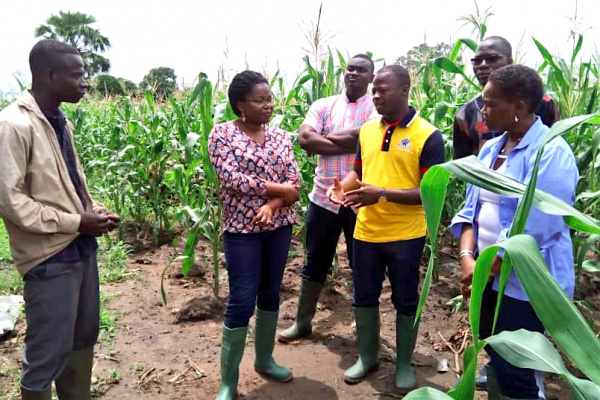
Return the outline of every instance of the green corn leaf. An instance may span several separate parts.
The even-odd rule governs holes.
[[[436,389],[426,387],[418,389],[412,391],[403,398],[405,400],[454,400],[454,398]]]
[[[583,265],[587,251],[591,249],[594,244],[600,240],[600,235],[590,235],[580,247],[577,256],[576,263],[575,267],[577,271],[581,270],[583,267]]]
[[[552,69],[553,67],[554,76],[558,83],[560,88],[564,89],[569,87],[569,85],[565,79],[562,71],[555,62],[553,57],[547,49],[537,40],[534,37],[533,40],[543,57],[545,62],[549,64]]]
[[[436,256],[434,254],[435,250],[433,250],[429,259],[427,271],[424,279],[421,291],[421,295],[419,301],[416,313],[414,323],[414,327],[418,326],[421,314],[423,309],[429,292],[431,287],[433,273],[435,260]],[[429,246],[434,249],[435,249],[435,246]]]
[[[506,254],[511,260],[514,268],[536,313],[557,344],[578,367],[583,372],[596,383],[600,383],[600,356],[600,342],[583,317],[562,290],[548,270],[535,239],[528,235],[515,235],[499,245],[506,250]]]
[[[592,138],[591,142],[589,146],[583,154],[577,161],[578,168],[581,172],[591,167],[594,157],[597,153],[600,146],[600,129],[597,129],[594,134]]]
[[[154,98],[153,98],[151,90],[147,89],[144,93],[144,96],[146,100],[149,110],[154,110]]]
[[[460,74],[467,82],[476,87],[480,87],[474,83],[464,72],[464,71],[448,58],[446,57],[440,57],[434,61],[434,64],[443,70],[451,73]]]
[[[545,145],[555,138],[576,127],[592,119],[596,115],[584,115],[559,121],[553,125],[539,149],[537,153],[532,175],[531,181],[528,185],[522,200],[519,204],[515,214],[513,225],[512,224],[510,235],[519,234],[523,233],[531,207],[536,189],[537,179],[540,161],[542,157]]]
[[[574,400],[595,400],[600,399],[600,387],[596,384],[588,380],[581,379],[574,376],[570,374],[566,375],[566,379],[569,385]]]
[[[477,341],[475,344],[466,348],[463,357],[464,372],[462,377],[455,387],[447,393],[455,400],[470,400],[474,398],[475,392],[475,382],[477,371],[477,355],[483,348],[483,343]]]
[[[587,260],[583,262],[581,266],[582,270],[587,272],[594,273],[599,273],[600,271],[600,265],[598,262],[591,260]]]
[[[478,45],[474,40],[467,38],[463,38],[458,40],[468,46],[474,53],[477,49]]]
[[[427,218],[427,226],[431,241],[435,244],[437,240],[437,233],[450,172],[463,180],[501,195],[512,197],[523,197],[527,188],[524,184],[506,177],[486,167],[473,157],[469,157],[430,168],[423,178],[421,186],[421,193]],[[573,336],[564,335],[552,322],[557,320],[564,324],[564,313],[575,313],[572,322],[565,325],[581,330],[581,335],[595,339],[591,346],[597,346],[597,340],[581,316],[550,275],[539,252],[536,241],[532,238],[534,245],[533,253],[537,252],[543,270],[556,287],[540,284],[540,277],[536,283],[538,290],[544,289],[557,291],[565,298],[558,300],[564,308],[558,307],[554,304],[546,307],[546,311],[540,311],[547,314],[540,318],[553,336],[556,334],[558,338],[557,342],[582,369],[590,378],[600,370],[594,362],[584,356],[573,343]],[[574,228],[591,233],[600,233],[600,225],[597,221],[581,213],[569,205],[540,190],[534,190],[534,181],[529,192],[530,201],[529,208],[533,203],[542,211],[557,215],[563,215],[567,223]],[[473,287],[470,313],[472,329],[476,345],[478,342],[482,294],[488,278],[492,262],[500,246],[493,246],[480,253],[473,279]],[[585,116],[563,121],[550,132],[547,138],[548,141],[577,125],[592,120],[593,116]],[[523,269],[523,265],[532,264],[531,260],[524,261],[517,255],[512,257],[514,250],[510,251],[504,246],[511,246],[512,238],[502,244],[506,251],[505,264],[515,263],[517,273]],[[421,310],[428,293],[429,285],[425,284],[421,294],[420,304]],[[540,296],[549,301],[556,298],[547,293],[532,295],[528,293],[529,297]],[[451,391],[453,395],[463,389],[461,385]],[[560,310],[560,317],[554,314]],[[514,238],[520,238],[525,235],[518,235]],[[537,312],[539,307],[534,306]]]
[[[487,25],[485,23],[481,23],[480,26],[480,40],[483,41],[485,37],[487,30]]]
[[[582,47],[583,41],[583,36],[581,33],[578,38],[578,40],[573,52],[571,59],[571,64],[573,64]]]
[[[422,183],[422,193],[425,186],[437,186],[447,182],[432,182],[434,171],[441,168],[446,169],[462,180],[500,195],[510,197],[524,197],[526,185],[490,169],[484,166],[475,156],[471,156],[433,167],[424,175]],[[562,215],[569,226],[580,231],[591,233],[600,233],[600,223],[589,216],[582,213],[561,200],[536,188],[533,198],[533,204],[543,212],[554,215]],[[423,199],[424,206],[430,200]],[[432,176],[427,177],[431,170]],[[433,190],[428,188],[425,192]],[[434,208],[433,204],[428,208]],[[428,230],[432,229],[428,224]],[[426,214],[429,209],[425,208]]]
[[[519,235],[524,232],[530,211],[533,204],[535,195],[540,162],[546,145],[555,138],[573,128],[578,126],[595,117],[594,115],[584,115],[559,121],[552,126],[538,150],[531,176],[531,180],[527,184],[525,192],[517,208],[510,231],[509,236]],[[502,261],[502,268],[499,283],[498,299],[494,319],[493,332],[495,328],[501,305],[501,301],[512,269],[511,260],[509,258]],[[574,210],[574,208],[567,206]]]
[[[566,368],[559,353],[545,336],[539,333],[522,329],[513,332],[506,331],[490,337],[486,339],[486,342],[507,361],[520,368],[526,368],[562,375],[568,373]]]
[[[537,332],[533,332],[521,329],[521,330],[510,332],[506,331],[486,339],[486,342],[507,361],[520,368],[525,368],[552,373],[559,375],[568,382],[570,388],[574,399],[581,399],[590,400],[600,398],[600,387],[594,383],[588,380],[580,379],[574,376],[567,370],[559,353],[545,336]]]
[[[456,62],[456,58],[457,59],[461,49],[463,48],[463,44],[470,48],[473,52],[475,52],[477,48],[477,44],[474,40],[466,38],[462,38],[457,41],[454,46],[450,54],[449,58],[452,62]]]
[[[442,121],[449,109],[448,104],[444,102],[441,102],[436,105],[435,109],[434,118],[434,124],[435,126],[439,126],[442,122]]]
[[[497,248],[491,247],[483,250],[477,259],[474,274],[473,273],[472,288],[469,312],[472,332],[474,338],[478,338],[480,334],[480,319],[483,294],[489,278],[493,260],[497,252]]]
[[[189,132],[186,137],[185,144],[185,157],[188,162],[190,162],[193,158],[193,150],[196,144],[200,138],[200,135],[197,134],[192,132]]]

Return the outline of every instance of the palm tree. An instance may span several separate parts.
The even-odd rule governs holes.
[[[97,22],[95,17],[79,12],[66,12],[60,11],[58,15],[52,15],[46,20],[46,24],[42,24],[35,29],[35,37],[43,37],[47,39],[54,39],[62,41],[78,49],[82,56],[86,73],[90,77],[99,72],[108,72],[110,68],[110,60],[96,53],[106,51],[111,45],[109,39],[101,34],[99,30],[91,27],[90,25]]]

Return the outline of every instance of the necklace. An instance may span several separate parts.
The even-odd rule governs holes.
[[[505,149],[506,144],[506,142],[504,146],[500,151],[500,153],[503,154],[506,152],[506,147]],[[517,141],[517,145],[519,144],[522,138],[519,138]]]

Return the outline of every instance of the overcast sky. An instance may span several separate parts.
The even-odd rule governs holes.
[[[200,71],[205,72],[214,80],[221,65],[230,75],[246,68],[274,73],[278,68],[292,81],[302,69],[302,59],[309,44],[303,33],[317,18],[320,0],[274,0],[256,1],[248,0],[192,1],[78,0],[0,0],[0,91],[6,92],[18,86],[11,73],[21,74],[29,83],[28,53],[37,40],[33,36],[34,29],[51,15],[62,11],[83,12],[95,16],[98,22],[94,26],[110,39],[113,47],[104,54],[112,63],[111,75],[123,77],[138,83],[152,67],[166,66],[173,68],[180,84],[190,85]],[[471,35],[471,27],[463,28],[459,17],[476,12],[473,0],[436,1],[426,0],[417,1],[381,0],[377,1],[323,0],[322,29],[332,37],[328,44],[332,49],[339,49],[344,55],[370,51],[378,58],[385,58],[389,64],[412,47],[425,41],[432,45],[442,41],[448,42]],[[540,64],[540,58],[531,38],[536,37],[552,51],[570,56],[572,45],[569,35],[575,13],[575,0],[505,0],[501,1],[479,0],[480,12],[491,6],[495,15],[488,20],[488,34],[507,37],[515,49],[523,36],[524,61],[532,65]],[[579,0],[578,5],[578,22],[585,39],[582,53],[586,58],[593,52],[595,43],[600,44],[600,30],[595,25],[600,7],[598,0]]]

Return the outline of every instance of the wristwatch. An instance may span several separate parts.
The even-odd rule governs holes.
[[[386,195],[386,190],[385,188],[381,188],[379,200],[377,200],[381,203],[387,202],[388,201]]]

